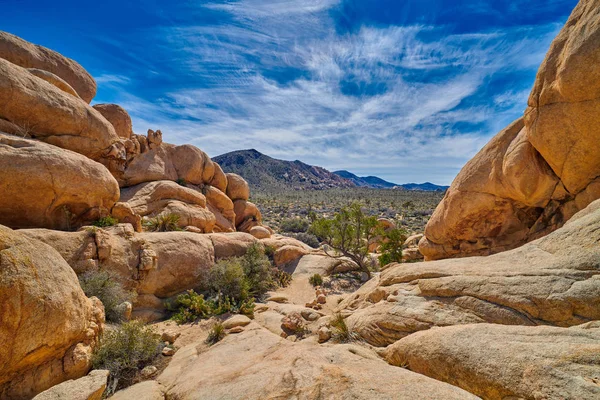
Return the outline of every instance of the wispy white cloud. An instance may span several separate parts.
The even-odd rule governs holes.
[[[228,13],[232,18],[232,24],[216,26],[184,26],[172,27],[153,34],[152,39],[160,41],[174,71],[183,76],[201,77],[203,81],[175,86],[152,101],[121,91],[117,100],[132,114],[135,129],[161,128],[167,140],[179,143],[193,143],[213,155],[244,148],[255,148],[274,157],[296,159],[334,169],[344,168],[363,174],[379,174],[397,182],[427,180],[448,184],[461,166],[498,130],[524,108],[528,89],[524,87],[507,87],[487,101],[469,102],[474,96],[485,95],[487,85],[498,75],[513,71],[533,71],[543,58],[546,48],[559,26],[517,27],[505,30],[472,34],[444,34],[443,27],[424,25],[377,27],[365,26],[355,32],[341,34],[336,31],[328,11],[338,1],[328,0],[303,1],[287,0],[272,1],[247,0],[224,4],[211,3],[202,6]],[[107,75],[96,78],[100,84],[125,85],[127,80]]]

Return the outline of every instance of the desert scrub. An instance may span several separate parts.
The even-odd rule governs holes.
[[[226,334],[225,329],[222,323],[220,322],[215,322],[217,323],[213,324],[209,331],[208,338],[207,336],[206,343],[211,344],[209,345],[215,344],[224,338]]]
[[[143,223],[145,230],[152,232],[159,232],[180,231],[181,229],[178,224],[180,219],[179,215],[172,213],[166,214],[161,214],[154,218],[146,219]]]
[[[391,229],[383,234],[382,244],[379,249],[381,254],[378,258],[380,267],[382,267],[393,262],[402,263],[402,255],[403,257],[402,248],[404,243],[407,238],[406,231],[399,229]]]
[[[306,232],[309,228],[310,224],[308,220],[302,219],[293,218],[291,219],[286,219],[280,222],[279,227],[282,232],[297,233]]]
[[[205,300],[203,295],[197,293],[192,290],[190,290],[185,293],[178,296],[176,300],[175,307],[178,311],[171,317],[176,323],[181,324],[195,321],[199,319],[207,318],[213,315],[211,304]]]
[[[95,296],[103,303],[107,320],[113,322],[121,322],[121,314],[118,308],[119,305],[126,301],[132,302],[136,296],[135,292],[125,290],[122,285],[115,276],[106,271],[90,271],[83,274],[78,277],[80,285],[86,296],[89,297]]]
[[[312,286],[316,287],[317,286],[321,286],[323,283],[323,279],[321,275],[317,273],[316,273],[309,278],[309,282]]]
[[[333,315],[330,321],[330,325],[332,329],[332,338],[336,341],[340,343],[346,343],[352,341],[356,339],[356,335],[351,331],[347,325],[343,316],[339,313]]]
[[[99,228],[105,227],[114,226],[118,224],[118,220],[115,218],[111,216],[107,216],[99,219],[93,222],[92,225],[96,227],[101,227]]]
[[[271,270],[271,274],[276,285],[279,287],[283,288],[289,286],[292,280],[292,275],[276,267],[272,267]]]
[[[310,233],[302,232],[300,233],[286,233],[284,236],[290,237],[298,240],[304,243],[313,248],[319,248],[320,244],[318,237]]]
[[[102,369],[110,371],[109,379],[106,394],[114,393],[117,389],[130,385],[139,370],[152,363],[162,350],[164,346],[160,339],[160,335],[140,321],[130,321],[104,332],[93,354],[92,363],[94,369]]]

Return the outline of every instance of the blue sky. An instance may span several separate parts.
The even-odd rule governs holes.
[[[233,150],[253,148],[277,158],[302,161],[332,169],[347,169],[360,175],[376,175],[398,183],[430,181],[448,185],[462,166],[498,131],[522,114],[538,67],[551,42],[570,14],[577,0],[287,0],[185,1],[146,0],[89,2],[73,1],[53,1],[4,0],[0,28],[58,51],[80,62],[97,80],[99,89],[94,102],[115,102],[125,107],[131,113],[136,133],[145,133],[147,129],[161,129],[165,140],[176,144],[192,143],[214,156]]]

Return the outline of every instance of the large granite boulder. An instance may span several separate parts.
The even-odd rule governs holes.
[[[600,325],[586,325],[568,328],[508,326],[484,324],[438,328],[416,333],[398,341],[386,349],[385,354],[388,361],[393,365],[406,367],[411,370],[462,388],[485,399],[496,400],[509,399],[571,399],[590,400],[600,398]]]
[[[32,74],[26,69],[0,58],[0,118],[8,121],[22,128],[23,135],[41,140],[59,147],[77,152],[97,161],[108,162],[113,159],[125,160],[125,150],[112,125],[99,113],[82,100],[67,93],[56,86]]]
[[[0,398],[27,399],[48,388],[66,380],[79,378],[87,373],[91,365],[91,354],[104,324],[104,309],[98,299],[88,299],[81,289],[76,275],[56,250],[41,242],[0,225]]]
[[[598,61],[600,57],[600,27],[597,23],[600,13],[600,0],[580,1],[553,44],[540,68],[523,119],[518,120],[497,135],[461,170],[427,225],[420,249],[427,259],[493,254],[516,247],[545,235],[561,226],[572,216],[600,196],[600,90]]]
[[[79,154],[37,141],[0,133],[0,193],[0,223],[15,228],[41,227],[53,229],[62,229],[75,228],[109,214],[111,209],[120,196],[117,182],[105,167]]]
[[[561,228],[547,236],[515,249],[491,256],[444,260],[415,264],[392,264],[382,272],[341,303],[349,326],[368,342],[377,346],[385,346],[413,333],[433,327],[486,322],[509,325],[553,325],[566,327],[600,319],[600,309],[596,306],[600,301],[600,204],[599,199],[574,217]]]
[[[18,37],[6,32],[0,31],[0,57],[24,68],[32,68],[47,71],[60,78],[76,91],[79,97],[88,103],[92,100],[96,93],[96,83],[89,73],[80,65],[74,61],[54,51],[44,47],[30,43]]]

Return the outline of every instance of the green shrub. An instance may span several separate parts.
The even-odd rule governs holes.
[[[330,323],[332,330],[332,336],[335,341],[342,343],[346,343],[355,340],[355,334],[353,334],[347,325],[343,317],[340,313],[336,313],[331,319]]]
[[[286,287],[290,284],[292,280],[292,276],[288,273],[275,267],[271,267],[271,274],[273,279],[275,283],[278,287]]]
[[[222,299],[229,298],[235,301],[242,301],[248,299],[250,295],[250,285],[243,268],[240,258],[231,258],[218,261],[212,268],[208,274],[207,286],[210,294],[214,297]]]
[[[152,232],[162,232],[177,231],[181,230],[178,224],[180,219],[179,215],[172,213],[167,214],[161,214],[154,218],[149,219],[144,221],[143,225],[146,230]]]
[[[92,359],[93,369],[102,369],[110,371],[108,388],[106,393],[111,394],[117,389],[131,383],[138,371],[151,363],[161,353],[163,346],[159,335],[141,321],[130,321],[105,332],[94,352]]]
[[[286,232],[296,233],[305,232],[308,230],[310,225],[309,221],[302,219],[293,218],[289,219],[286,219],[281,222],[279,226],[281,232]]]
[[[218,342],[224,338],[226,334],[225,329],[222,323],[220,322],[216,322],[211,328],[209,332],[209,334],[206,340],[207,343],[212,345]]]
[[[309,278],[309,283],[313,286],[321,286],[323,283],[323,279],[321,275],[317,273],[316,273]]]
[[[302,233],[286,233],[285,236],[294,238],[304,243],[313,248],[319,248],[320,244],[318,237],[311,233],[300,232]]]
[[[402,263],[402,247],[407,237],[404,230],[398,229],[391,229],[383,234],[383,242],[380,247],[379,250],[381,254],[378,258],[380,266],[382,267],[393,262]]]
[[[268,291],[272,289],[276,286],[271,272],[272,266],[270,260],[265,254],[264,248],[259,243],[253,243],[247,250],[246,254],[240,259],[241,265],[246,276],[249,286],[251,295],[255,297],[259,297],[263,295]]]
[[[121,322],[121,315],[117,306],[126,301],[133,301],[136,295],[135,292],[131,292],[124,289],[120,282],[112,275],[106,271],[90,271],[78,276],[80,285],[86,296],[90,297],[94,296],[101,300],[105,309],[106,320],[113,322]]]
[[[93,226],[100,227],[105,227],[114,226],[118,224],[118,220],[115,218],[111,216],[106,216],[99,219],[92,223]]]
[[[174,320],[179,324],[187,323],[196,321],[196,320],[210,317],[213,313],[212,305],[204,299],[204,296],[193,291],[194,290],[189,290],[189,291],[178,296],[176,300],[175,306],[178,311],[172,318]]]

